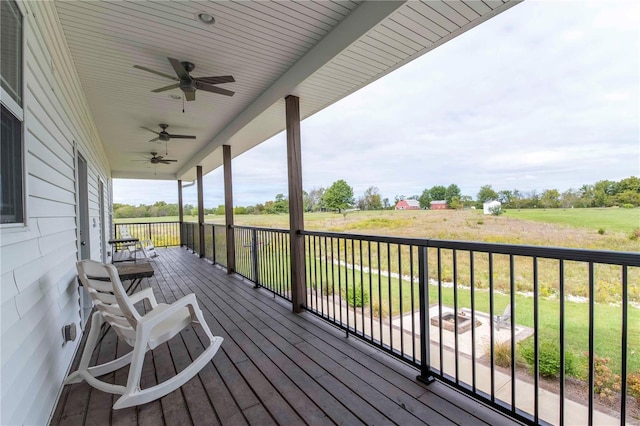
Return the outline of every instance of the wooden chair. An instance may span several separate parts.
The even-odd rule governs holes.
[[[213,336],[201,312],[194,294],[189,294],[169,305],[157,303],[152,290],[147,288],[131,296],[126,295],[115,266],[88,260],[77,262],[77,269],[81,281],[90,294],[95,310],[92,316],[90,332],[85,345],[78,370],[67,377],[65,384],[77,383],[86,380],[88,384],[102,391],[122,395],[115,403],[113,408],[118,409],[144,404],[164,396],[181,386],[197,374],[213,357],[221,346],[223,337]],[[187,367],[175,376],[157,385],[144,389],[140,389],[140,378],[146,352],[166,342],[194,323],[200,325],[209,339],[209,346]],[[91,367],[89,364],[100,335],[100,330],[105,322],[114,329],[119,338],[134,348],[131,352],[113,361]],[[130,363],[126,386],[107,383],[96,378],[122,368]],[[133,304],[146,299],[153,310],[144,315],[139,314]]]

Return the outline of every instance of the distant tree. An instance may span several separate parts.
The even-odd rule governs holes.
[[[354,196],[352,187],[349,186],[346,181],[341,179],[333,183],[325,192],[323,197],[323,201],[327,208],[341,212],[353,206],[354,204]]]
[[[640,178],[633,176],[623,179],[619,182],[618,187],[618,194],[626,191],[631,191],[635,192],[640,193]]]
[[[539,206],[540,202],[540,197],[535,189],[534,189],[530,191],[524,196],[524,203],[523,207],[526,208],[536,208]]]
[[[509,190],[500,190],[502,191],[498,191],[498,196],[497,200],[501,202],[502,205],[509,208],[513,207],[512,202],[513,204],[513,191]]]
[[[464,195],[460,196],[459,200],[461,204],[461,208],[464,208],[465,206],[469,206],[473,204],[473,199],[471,196],[467,195]]]
[[[560,196],[560,206],[564,208],[571,208],[576,207],[580,199],[578,191],[572,188],[570,188],[564,192]]]
[[[547,189],[543,191],[543,192],[540,198],[540,203],[542,207],[547,208],[556,208],[560,207],[560,192],[556,189]]]
[[[279,214],[288,213],[289,211],[289,203],[287,198],[282,194],[277,194],[275,198],[275,200],[272,207],[273,213]]]
[[[437,186],[433,186],[429,191],[429,194],[432,201],[442,200],[446,200],[447,188],[441,185],[435,185]]]
[[[409,196],[407,199],[412,200],[418,200],[419,198],[419,196],[414,194],[414,195]]]
[[[514,189],[511,193],[511,200],[510,204],[512,204],[508,207],[519,209],[522,208],[523,202],[523,196],[521,192],[517,189]]]
[[[485,185],[480,188],[480,189],[477,195],[477,202],[481,205],[487,201],[496,200],[498,199],[498,193],[494,190],[493,189],[491,185]]]
[[[215,208],[213,214],[218,215],[225,215],[225,205],[219,205],[219,206]]]
[[[432,200],[431,198],[430,191],[429,189],[424,189],[424,190],[418,199],[421,208],[425,209],[430,207],[430,204]]]
[[[363,197],[362,198],[362,206],[359,205],[359,208],[363,210],[378,210],[382,209],[382,203],[379,188],[372,186],[366,189]]]
[[[244,215],[248,213],[247,211],[247,207],[241,206],[236,206],[233,210],[234,214],[240,215]]]
[[[445,200],[449,206],[449,207],[453,208],[455,208],[451,206],[452,201],[454,198],[459,201],[461,195],[461,191],[459,187],[455,184],[451,184],[446,188],[445,195]]]
[[[322,203],[322,198],[324,194],[325,189],[321,187],[319,188],[313,188],[305,195],[303,195],[303,199],[306,211],[311,211],[309,212],[317,211],[321,210],[323,206]]]
[[[391,207],[390,205],[389,198],[385,198],[381,201],[383,201],[383,208],[387,209]]]
[[[459,197],[453,197],[448,203],[448,207],[452,209],[462,209],[464,208],[464,204]]]

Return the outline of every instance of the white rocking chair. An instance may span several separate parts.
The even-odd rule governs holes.
[[[150,239],[146,239],[148,240],[141,240],[140,243],[140,247],[138,250],[140,251],[143,258],[153,258],[158,256],[159,255]]]
[[[219,336],[214,337],[205,321],[194,294],[189,294],[169,305],[157,303],[151,288],[147,288],[131,296],[126,295],[115,266],[89,260],[77,262],[78,273],[82,283],[88,291],[96,309],[92,316],[91,329],[84,348],[78,370],[67,377],[65,384],[78,383],[84,380],[92,386],[102,391],[122,395],[114,404],[113,409],[119,409],[144,404],[164,396],[181,386],[197,374],[213,357],[221,346],[223,338]],[[145,353],[168,341],[192,323],[198,323],[209,338],[209,346],[187,367],[175,376],[157,385],[144,389],[140,389],[140,380]],[[90,361],[99,338],[102,325],[106,322],[111,326],[120,338],[133,347],[131,352],[113,361],[89,368]],[[107,383],[96,378],[126,366],[130,365],[126,386]],[[142,317],[133,304],[145,299],[148,301],[152,310]]]

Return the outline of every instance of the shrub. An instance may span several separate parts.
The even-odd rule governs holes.
[[[508,340],[503,342],[496,342],[494,345],[494,360],[495,364],[501,367],[505,368],[509,368],[511,365],[511,348],[510,341]],[[488,346],[486,350],[486,354],[489,359],[490,356],[490,347]]]
[[[333,283],[329,284],[329,283],[323,281],[321,284],[322,295],[327,296],[333,295],[335,291]]]
[[[612,402],[614,401],[614,391],[620,391],[620,376],[614,375],[608,365],[610,358],[602,358],[594,355],[594,393],[599,395],[602,398],[607,399]],[[589,356],[586,352],[585,356]]]
[[[482,220],[478,220],[477,223],[479,225],[483,225],[484,223],[484,221]]]
[[[504,213],[504,211],[501,206],[496,205],[496,206],[491,207],[490,206],[489,211],[491,215],[498,216]]]
[[[640,405],[640,372],[635,373],[627,373],[627,384],[628,394],[634,397]]]
[[[635,228],[630,235],[630,239],[635,241],[636,240],[640,238],[640,228]]]
[[[598,230],[598,234],[603,235],[605,234],[605,229],[603,228],[599,228]]]
[[[388,306],[387,304],[383,304],[381,309],[381,307],[379,301],[374,301],[371,306],[373,317],[378,318],[385,318],[389,316],[389,311]]]
[[[558,378],[560,371],[560,353],[559,342],[550,338],[541,337],[539,341],[539,349],[538,353],[539,359],[539,371],[541,376],[547,378]],[[533,374],[535,365],[534,350],[534,340],[532,336],[518,344],[518,348],[522,356],[525,360],[529,367],[530,372]],[[573,354],[569,352],[565,352],[565,375],[575,375],[576,372]]]
[[[343,290],[343,297],[347,302],[349,306],[356,307],[360,307],[365,306],[369,304],[369,295],[368,291],[362,289],[361,285],[352,286],[354,285],[350,285]]]
[[[626,209],[630,209],[636,207],[632,204],[623,204],[622,207]]]

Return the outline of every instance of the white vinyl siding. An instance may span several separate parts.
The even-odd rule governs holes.
[[[24,17],[24,76],[23,111],[25,171],[26,227],[3,229],[0,240],[1,382],[0,424],[46,424],[54,407],[80,340],[64,344],[61,331],[64,324],[73,323],[80,326],[79,297],[75,268],[78,248],[77,229],[77,211],[76,152],[81,153],[88,163],[88,173],[91,258],[101,260],[101,226],[105,226],[105,235],[109,235],[108,224],[100,224],[98,180],[105,182],[105,208],[109,207],[111,198],[110,169],[88,107],[53,5],[47,2],[19,2]]]

